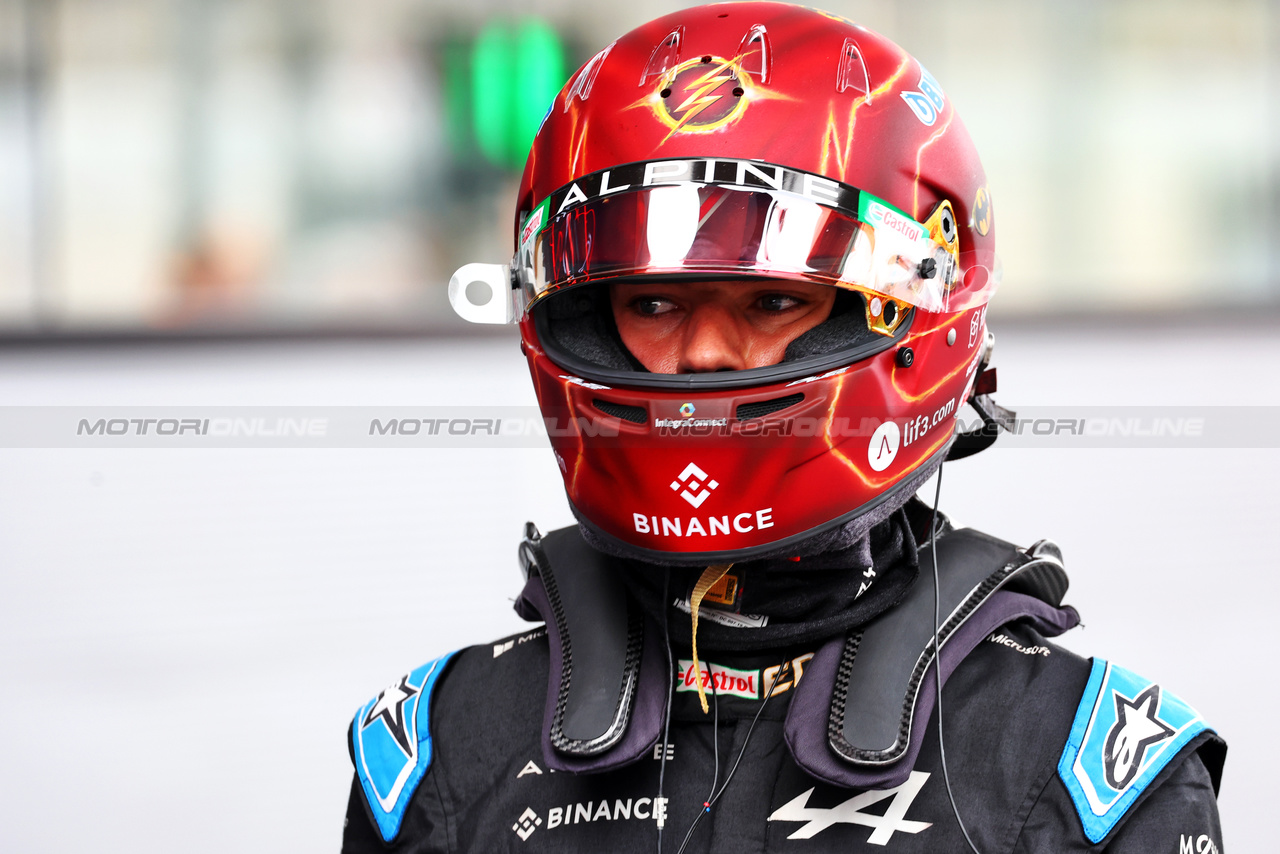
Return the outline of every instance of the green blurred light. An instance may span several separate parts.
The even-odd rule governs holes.
[[[510,100],[508,82],[513,72],[509,33],[502,24],[490,24],[481,31],[473,46],[471,67],[473,127],[478,146],[488,160],[505,164],[509,131]]]
[[[470,134],[470,107],[471,95],[469,79],[470,55],[470,46],[457,38],[450,38],[443,46],[446,121],[445,125],[449,147],[455,156],[461,157],[469,151],[471,145]]]
[[[490,23],[478,35],[471,50],[471,116],[476,143],[487,160],[499,166],[516,169],[521,167],[542,119],[564,81],[565,67],[563,48],[555,31],[543,21],[532,19],[514,27],[503,23]]]
[[[516,104],[514,125],[510,139],[512,162],[522,165],[544,116],[566,79],[564,53],[558,36],[546,23],[538,20],[531,20],[520,29],[517,41],[517,71],[514,81]]]

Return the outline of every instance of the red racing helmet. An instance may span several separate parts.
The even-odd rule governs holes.
[[[985,307],[997,284],[991,199],[975,148],[944,90],[916,60],[886,38],[833,15],[786,3],[712,4],[680,11],[643,25],[604,48],[579,69],[557,95],[533,143],[519,189],[515,257],[509,265],[466,265],[450,281],[451,300],[462,317],[481,322],[519,322],[523,347],[572,507],[589,539],[607,551],[666,564],[693,565],[814,552],[839,531],[862,530],[904,502],[949,453],[961,405],[971,399],[987,355]],[[831,317],[791,342],[781,363],[738,371],[673,374],[647,373],[621,343],[608,306],[609,284],[630,281],[753,280],[761,277],[825,284],[839,290]],[[465,294],[474,280],[489,283],[495,298],[476,306]]]

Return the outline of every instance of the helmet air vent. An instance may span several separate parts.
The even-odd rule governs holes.
[[[753,401],[739,405],[736,409],[736,418],[741,421],[759,418],[789,407],[801,402],[804,398],[804,394],[798,393],[783,397],[759,401]]]
[[[680,50],[684,34],[684,27],[679,27],[668,34],[654,49],[647,65],[641,77],[638,85],[643,86],[655,77],[662,78],[669,72],[673,72],[680,62]]]
[[[871,100],[871,91],[868,72],[860,50],[853,38],[846,38],[841,53],[836,86],[838,92],[842,93],[851,89],[866,96],[868,104]]]
[[[740,46],[738,53],[740,70],[744,73],[755,75],[761,83],[768,83],[769,78],[771,54],[767,32],[764,24],[756,24],[749,29]]]
[[[602,399],[594,398],[593,406],[608,415],[622,420],[637,424],[647,424],[647,410],[641,406],[628,405]]]
[[[572,101],[576,97],[585,102],[589,98],[593,84],[605,60],[616,43],[616,40],[603,49],[584,65],[578,74],[564,99],[563,111],[567,112]]]

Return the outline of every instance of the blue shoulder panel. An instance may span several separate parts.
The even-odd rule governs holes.
[[[440,676],[454,653],[449,653],[410,672],[393,683],[358,710],[353,723],[352,734],[356,772],[372,814],[385,841],[389,842],[398,834],[409,800],[432,762],[432,744],[429,725],[431,695]]]
[[[1115,826],[1152,781],[1189,741],[1208,728],[1199,714],[1185,702],[1146,679],[1102,659],[1095,660],[1065,748],[1057,769],[1077,808],[1086,835],[1092,843],[1099,843]]]

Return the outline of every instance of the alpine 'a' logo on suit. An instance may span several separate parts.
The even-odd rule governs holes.
[[[830,808],[814,808],[807,805],[815,789],[811,788],[773,812],[768,821],[806,822],[786,838],[790,839],[809,839],[836,824],[853,824],[873,828],[867,842],[874,845],[887,845],[895,832],[918,833],[930,827],[932,823],[907,819],[905,815],[931,774],[913,770],[907,781],[895,788],[884,790],[868,790]],[[879,815],[866,809],[887,799],[891,799],[888,807]]]
[[[1104,749],[1104,767],[1107,783],[1117,790],[1123,790],[1137,775],[1148,747],[1172,736],[1176,731],[1157,717],[1160,699],[1160,687],[1154,683],[1131,700],[1117,691],[1114,695],[1116,720],[1108,732]]]

